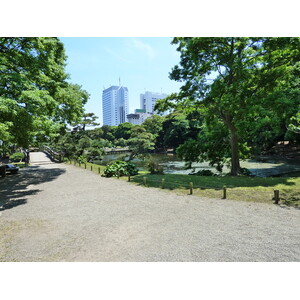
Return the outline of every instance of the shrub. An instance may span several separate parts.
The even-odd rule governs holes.
[[[163,167],[159,165],[158,161],[152,158],[151,158],[148,163],[147,165],[148,169],[151,174],[161,174],[165,173],[163,171]]]
[[[104,170],[104,175],[105,177],[120,176],[126,176],[131,175],[129,176],[137,175],[138,173],[138,171],[134,164],[127,162],[117,160],[108,164],[107,166]]]
[[[214,174],[211,170],[205,169],[203,170],[199,170],[198,172],[194,173],[190,173],[189,175],[204,176],[216,176],[216,174]]]
[[[23,152],[15,152],[14,154],[10,155],[10,160],[14,162],[18,162],[22,161],[22,160],[24,157],[25,156]]]
[[[79,156],[77,160],[78,160],[78,162],[82,164],[87,163],[87,156],[86,155],[82,155],[80,156]]]
[[[252,174],[250,170],[246,168],[240,168],[240,174],[246,176],[251,176]]]

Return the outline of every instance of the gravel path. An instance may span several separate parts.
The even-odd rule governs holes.
[[[300,261],[300,210],[281,206],[216,199],[206,199],[193,196],[180,196],[164,190],[140,187],[120,180],[103,178],[92,172],[71,165],[59,164],[49,164],[45,163],[20,170],[20,174],[8,176],[0,181],[0,251],[0,261],[159,261],[269,261]]]

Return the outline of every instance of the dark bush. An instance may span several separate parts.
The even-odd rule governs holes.
[[[216,176],[216,174],[214,174],[211,170],[203,169],[205,170],[201,170],[195,173],[190,173],[189,175],[204,176]]]
[[[240,168],[240,174],[246,176],[251,176],[252,175],[250,170],[246,168]]]

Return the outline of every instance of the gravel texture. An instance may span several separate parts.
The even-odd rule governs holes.
[[[165,190],[141,187],[121,180],[103,178],[92,172],[71,165],[50,163],[42,154],[32,153],[30,158],[38,162],[27,169],[22,169],[18,175],[12,175],[0,180],[0,245],[0,261],[77,261],[144,262],[148,261],[157,262],[205,262],[241,261],[260,262],[300,261],[300,209],[277,205],[215,199],[208,199],[187,195],[177,195]]]

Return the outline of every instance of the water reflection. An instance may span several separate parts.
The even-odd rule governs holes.
[[[259,177],[274,176],[291,172],[296,172],[300,171],[300,161],[296,160],[270,157],[265,157],[258,160],[250,159],[241,162],[241,167],[249,169],[252,174]],[[200,170],[207,169],[211,170],[212,172],[217,173],[215,168],[210,166],[208,162],[196,163],[192,163],[192,168],[186,169],[185,162],[181,160],[174,154],[151,154],[151,158],[152,157],[157,160],[159,164],[163,166],[165,173],[178,174],[190,174],[193,170],[196,172]],[[134,159],[133,162],[139,170],[143,170],[147,168],[147,159],[144,160],[140,159]],[[103,158],[102,163],[106,163],[120,158],[119,155],[105,155]],[[223,173],[227,173],[231,170],[225,167],[223,169]]]

